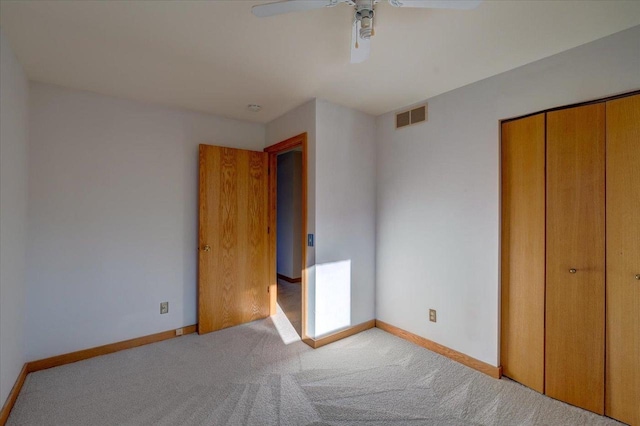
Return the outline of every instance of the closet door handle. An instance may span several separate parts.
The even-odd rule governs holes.
[[[576,270],[578,269],[572,268],[570,270],[569,268],[569,273],[574,274],[578,271]]]
[[[635,277],[636,280],[640,280],[640,274],[636,274]]]

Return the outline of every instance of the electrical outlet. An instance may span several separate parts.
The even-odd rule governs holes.
[[[183,335],[183,328],[180,328],[175,330],[175,334],[176,336],[180,336]]]
[[[429,320],[432,322],[437,322],[437,319],[436,310],[432,309],[429,309]]]
[[[160,314],[167,314],[169,310],[169,302],[161,302],[160,305]]]

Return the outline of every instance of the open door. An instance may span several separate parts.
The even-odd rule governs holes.
[[[268,153],[204,145],[200,145],[199,150],[199,259],[198,282],[198,332],[202,334],[267,317],[270,313],[268,288],[269,284],[268,176]]]

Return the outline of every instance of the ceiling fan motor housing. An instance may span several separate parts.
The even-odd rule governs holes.
[[[356,8],[356,16],[355,14],[356,21],[360,22],[360,27],[359,34],[362,39],[367,39],[371,38],[373,25],[372,25],[374,14],[373,5],[374,1],[368,0],[366,1],[358,1]]]

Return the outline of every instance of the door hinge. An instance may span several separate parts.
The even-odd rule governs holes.
[[[270,234],[270,227],[268,227],[268,234]]]
[[[267,293],[270,293],[270,286],[267,286]]]

